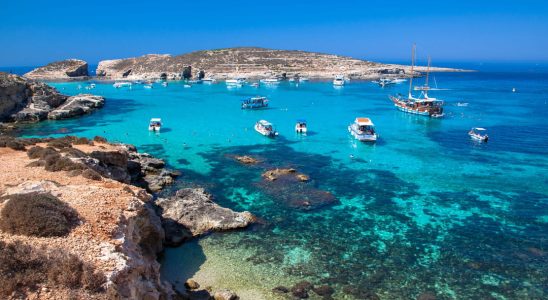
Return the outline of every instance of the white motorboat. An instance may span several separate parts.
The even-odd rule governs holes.
[[[259,87],[259,83],[257,82],[255,82],[249,85],[252,87]]]
[[[345,84],[345,80],[344,75],[340,74],[338,75],[336,75],[333,81],[333,85],[338,86],[343,86]]]
[[[168,82],[164,82],[166,81],[162,82],[162,86],[165,87],[169,86],[168,85]]]
[[[375,142],[378,136],[377,136],[374,125],[370,119],[362,117],[358,117],[352,124],[347,127],[352,136],[353,136],[358,140],[364,142]]]
[[[160,132],[162,124],[162,122],[160,118],[152,118],[149,123],[149,131]]]
[[[295,126],[295,131],[298,133],[306,134],[307,132],[307,124],[306,120],[302,119],[298,119]]]
[[[113,87],[117,88],[126,87],[131,87],[132,85],[132,83],[130,82],[115,82],[113,85]]]
[[[148,89],[152,89],[153,88],[152,84],[147,84],[143,86],[143,88]]]
[[[307,77],[299,77],[299,82],[304,82],[309,81],[309,78]]]
[[[474,140],[481,142],[487,142],[489,138],[486,132],[486,128],[474,127],[468,133],[469,136]],[[481,133],[483,132],[484,134]]]
[[[229,79],[225,80],[225,83],[228,87],[228,85],[235,86],[241,86],[246,83],[246,78],[242,77],[239,77],[235,79]]]
[[[183,87],[186,88],[190,88],[193,87],[189,84],[184,84]]]
[[[269,122],[265,120],[261,120],[257,122],[256,123],[254,127],[255,130],[262,135],[269,137],[273,137],[278,136],[278,131],[274,130],[273,125]]]
[[[279,84],[280,82],[281,81],[277,78],[268,78],[264,79],[261,79],[260,82],[264,84]]]
[[[216,79],[215,79],[211,77],[206,77],[202,79],[202,82],[206,84],[211,84],[216,83]]]

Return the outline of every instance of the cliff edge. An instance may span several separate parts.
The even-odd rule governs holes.
[[[88,63],[85,61],[77,59],[69,59],[61,61],[53,62],[44,66],[35,69],[23,75],[28,79],[47,80],[63,80],[80,79],[84,79],[89,76],[88,67]]]

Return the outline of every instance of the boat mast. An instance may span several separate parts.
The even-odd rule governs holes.
[[[425,85],[424,94],[425,98],[428,98],[428,93],[429,87],[428,82],[429,84],[429,75],[431,62],[431,58],[432,57],[428,56],[428,64],[426,76]]]
[[[409,87],[408,98],[412,98],[412,86],[414,70],[415,56],[415,52],[416,44],[413,44],[412,51],[412,56],[411,73],[410,82]]]

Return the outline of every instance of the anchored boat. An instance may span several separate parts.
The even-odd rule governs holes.
[[[152,118],[149,123],[149,131],[160,132],[162,124],[162,122],[160,118]]]
[[[260,82],[264,84],[279,84],[280,82],[281,81],[277,78],[268,78],[264,79],[261,79]]]
[[[246,99],[242,100],[241,107],[243,109],[257,109],[264,108],[268,107],[268,103],[269,101],[266,97],[262,97],[258,96],[257,97],[253,97]]]
[[[369,118],[359,117],[358,116],[352,124],[347,127],[352,136],[353,136],[358,140],[364,142],[375,142],[378,137],[375,130],[373,122]]]
[[[307,124],[306,120],[302,119],[298,119],[295,126],[295,131],[298,133],[306,134],[307,132]]]
[[[411,75],[408,94],[407,98],[402,97],[401,95],[395,96],[389,96],[398,110],[408,113],[432,117],[442,117],[444,114],[443,109],[444,101],[434,98],[428,96],[428,80],[422,88],[421,94],[418,99],[412,95],[413,83],[413,72],[415,60],[415,45],[413,45],[412,54]]]
[[[338,75],[336,75],[333,81],[333,85],[336,86],[343,86],[345,84],[345,80],[344,75],[340,74]]]
[[[489,138],[486,132],[486,128],[474,127],[468,133],[469,136],[474,140],[481,142],[487,142]],[[482,131],[485,134],[481,134]]]
[[[227,79],[225,82],[226,85],[229,86],[241,86],[246,83],[246,78],[242,77],[239,77],[235,79]]]
[[[269,122],[265,120],[261,120],[257,122],[256,123],[254,127],[257,132],[265,136],[270,137],[274,137],[278,135],[278,131],[274,130],[273,125]]]

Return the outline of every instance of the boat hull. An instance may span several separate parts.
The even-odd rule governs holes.
[[[256,124],[254,127],[255,131],[264,136],[273,138],[274,137],[275,137],[279,134],[275,131],[270,131],[266,130],[260,126]]]
[[[360,133],[355,131],[352,126],[349,126],[348,129],[352,136],[356,139],[362,142],[376,142],[378,137],[377,134],[360,134]]]

